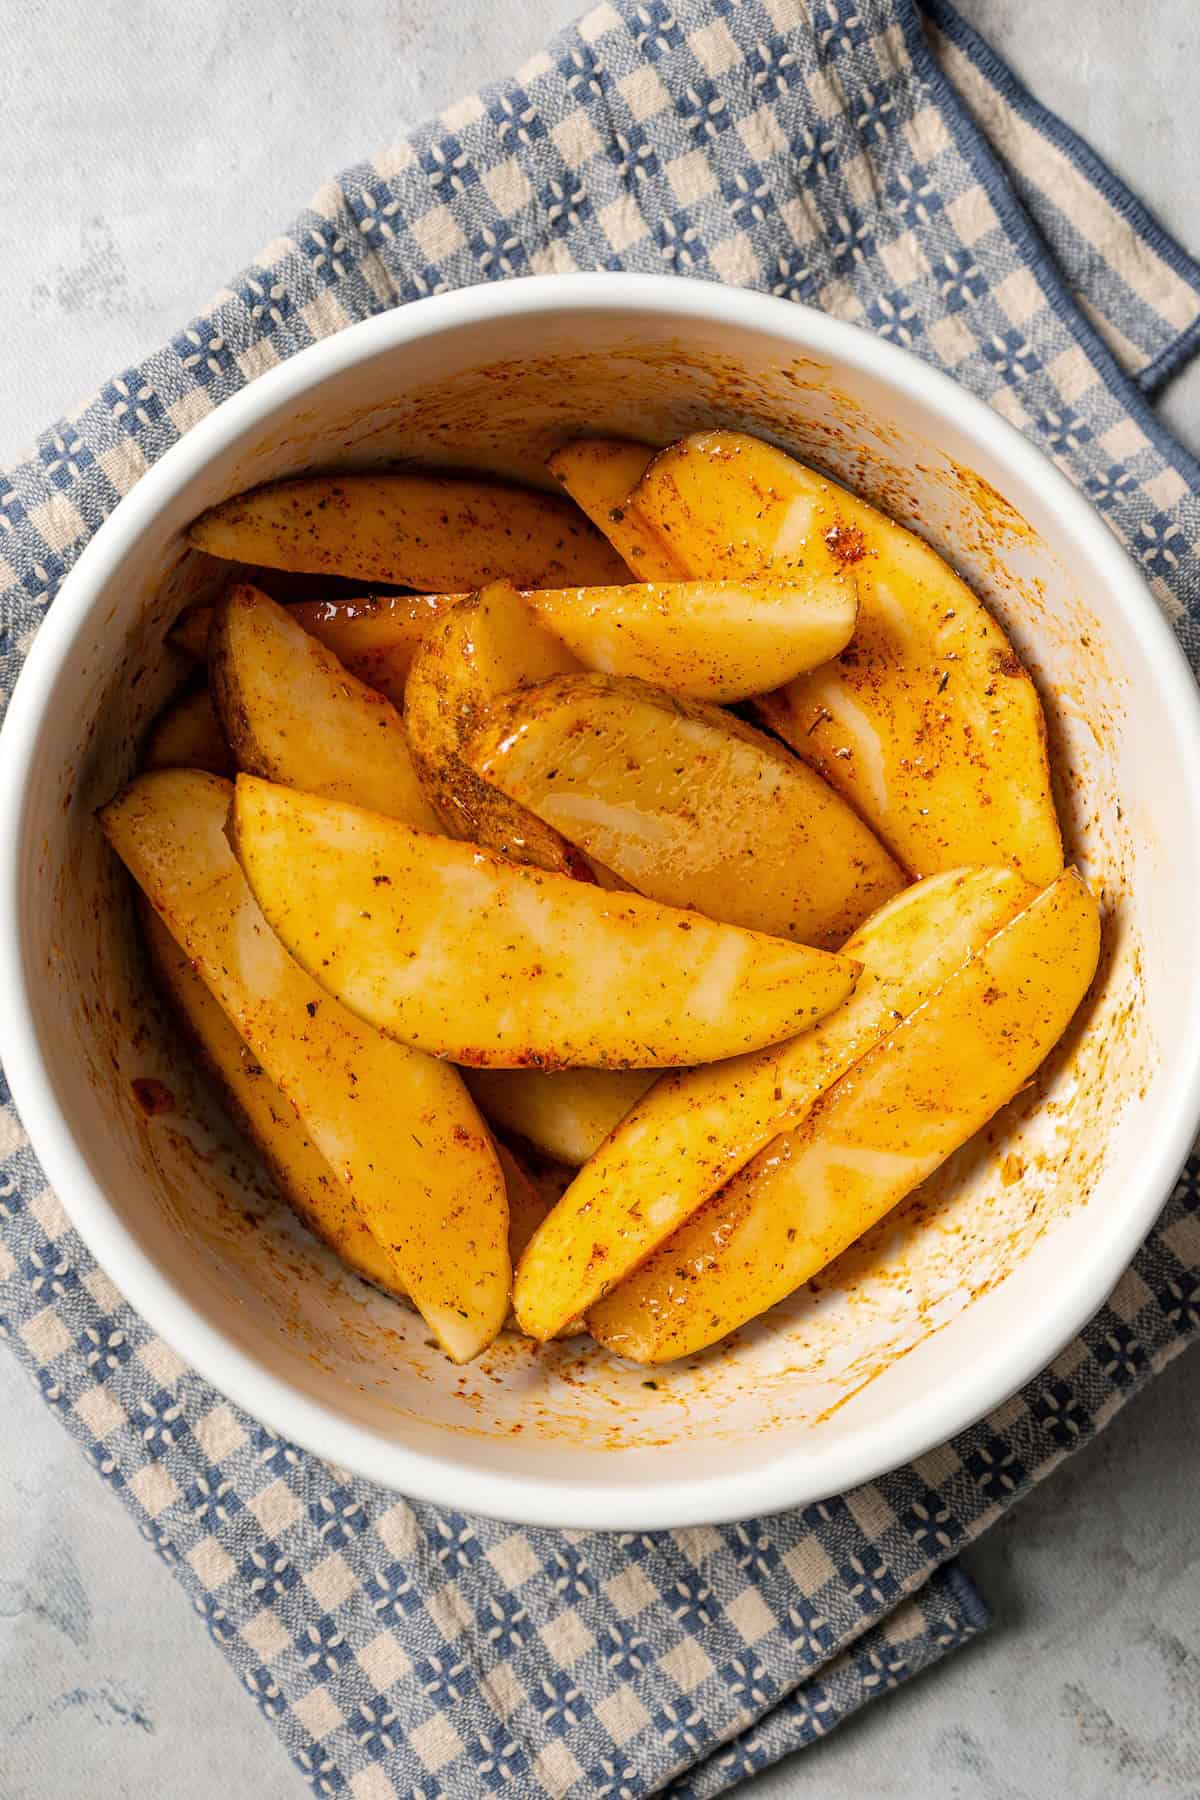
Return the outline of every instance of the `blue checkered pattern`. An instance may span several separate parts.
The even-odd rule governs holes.
[[[921,17],[909,0],[647,0],[600,6],[508,83],[461,102],[396,148],[347,172],[167,347],[117,376],[0,477],[0,687],[8,691],[41,614],[85,540],[151,462],[226,396],[302,346],[382,309],[458,285],[575,268],[639,268],[759,288],[859,322],[952,372],[1024,430],[1083,488],[1139,560],[1192,658],[1200,652],[1200,470],[1157,422],[1147,399],[1197,343],[1200,272],[1060,123],[1042,112],[940,0]],[[0,1090],[0,1327],[99,1473],[130,1507],[315,1791],[369,1800],[399,1795],[639,1796],[662,1787],[703,1800],[815,1737],[958,1645],[987,1621],[954,1553],[1099,1429],[1200,1327],[1200,1164],[1191,1164],[1153,1234],[1107,1305],[1049,1369],[998,1412],[941,1449],[861,1490],[786,1517],[666,1534],[579,1534],[519,1529],[410,1503],[319,1462],[227,1404],[134,1315],[71,1230]]]

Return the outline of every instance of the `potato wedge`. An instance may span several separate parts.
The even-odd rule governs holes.
[[[498,1067],[655,1067],[713,1060],[795,1034],[841,1002],[853,987],[859,965],[848,959],[706,920],[628,893],[616,895],[568,877],[515,864],[477,846],[425,834],[377,815],[241,775],[236,786],[231,830],[238,859],[272,927],[303,966],[358,1015],[412,1045],[463,1064]]]
[[[553,829],[480,778],[463,756],[463,747],[487,720],[491,703],[501,695],[580,665],[556,637],[542,628],[512,583],[496,582],[451,608],[426,634],[414,658],[407,685],[405,723],[414,763],[438,818],[454,836],[497,849],[513,860],[591,880],[588,861]]]
[[[350,1015],[289,956],[263,917],[230,850],[226,830],[232,791],[227,783],[197,771],[169,770],[140,776],[99,814],[107,837],[272,1082],[283,1092],[318,1150],[327,1158],[438,1340],[456,1361],[466,1361],[491,1342],[507,1314],[510,1273],[504,1181],[488,1134],[455,1069],[408,1049]]]
[[[581,439],[565,445],[549,457],[546,468],[610,542],[639,581],[671,581],[686,579],[689,570],[677,561],[666,545],[625,502],[656,453],[644,445],[620,439]]]
[[[529,590],[526,597],[541,623],[563,640],[584,667],[603,673],[638,677],[685,696],[725,704],[765,692],[837,655],[854,632],[857,604],[854,578],[836,570],[811,575],[801,570],[786,584],[770,576],[728,580],[655,581],[628,585]]]
[[[209,640],[209,675],[218,716],[239,769],[334,799],[344,799],[434,832],[441,826],[420,784],[402,717],[384,696],[351,675],[329,650],[302,629],[287,610],[248,585],[232,587],[215,609]]]
[[[213,609],[210,605],[195,605],[187,608],[178,616],[168,633],[168,640],[172,647],[200,661],[206,660],[208,653],[208,641]]]
[[[481,479],[429,474],[350,474],[296,478],[272,483],[227,500],[198,518],[189,529],[190,543],[216,557],[313,574],[329,574],[414,588],[421,591],[470,590],[490,580],[507,578],[530,586],[623,581],[629,573],[612,547],[575,508],[556,495]]]
[[[466,1083],[482,1113],[492,1124],[528,1142],[542,1153],[573,1168],[585,1163],[658,1077],[652,1071],[578,1068],[547,1072],[536,1070],[473,1069],[465,1072]]]
[[[156,982],[182,1022],[193,1047],[219,1087],[229,1109],[267,1165],[280,1192],[310,1231],[337,1253],[355,1273],[401,1298],[406,1292],[395,1265],[357,1210],[346,1183],[337,1181],[332,1168],[313,1143],[293,1109],[259,1063],[161,919],[142,896],[139,914],[144,940]]]
[[[1062,870],[1062,849],[1051,789],[1043,714],[1036,690],[1000,627],[970,589],[928,545],[867,504],[770,445],[736,432],[705,432],[672,446],[654,461],[628,503],[647,524],[664,535],[694,576],[822,577],[847,568],[856,578],[860,607],[855,635],[834,663],[798,677],[755,703],[762,719],[843,794],[914,877],[965,864],[1011,862],[1035,885],[1047,884]]]
[[[232,776],[236,766],[216,713],[209,688],[204,685],[173,701],[158,715],[148,735],[142,757],[142,768],[149,769],[172,767],[197,768],[219,776]]]
[[[1011,868],[995,867],[942,874],[909,888],[882,907],[844,947],[864,968],[854,993],[824,1020],[792,1041],[710,1066],[666,1075],[636,1104],[581,1172],[541,1226],[514,1278],[514,1309],[522,1328],[538,1339],[556,1334],[562,1323],[595,1305],[779,1132],[802,1116],[826,1088],[927,998],[993,934],[1037,895]]]
[[[559,676],[499,701],[466,755],[479,776],[650,898],[703,913],[706,917],[833,949],[906,881],[902,872],[868,828],[832,788],[779,744],[719,708],[683,699],[641,682],[589,673]]]
[[[1096,972],[1100,941],[1098,906],[1077,874],[1069,869],[996,933],[929,998],[825,1092],[796,1128],[775,1139],[588,1315],[588,1326],[601,1343],[638,1362],[667,1362],[711,1345],[803,1284],[889,1211],[1021,1090],[1065,1030]]]

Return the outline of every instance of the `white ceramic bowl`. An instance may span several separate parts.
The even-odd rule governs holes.
[[[1200,1110],[1200,947],[1193,916],[1200,875],[1200,724],[1193,679],[1139,575],[1097,515],[1049,463],[987,407],[906,353],[800,306],[708,285],[634,276],[577,276],[491,285],[395,310],[302,352],[203,419],[133,490],[83,554],[38,634],[3,730],[0,817],[0,984],[4,1059],[19,1108],[50,1180],[99,1261],[150,1323],[217,1386],[278,1430],[326,1457],[414,1496],[527,1522],[644,1529],[735,1518],[825,1497],[923,1452],[996,1405],[1047,1362],[1104,1298],[1156,1216],[1189,1146]],[[1105,958],[1095,994],[1044,1079],[825,1279],[722,1348],[655,1377],[574,1344],[537,1353],[510,1339],[465,1371],[440,1359],[414,1316],[350,1278],[275,1202],[175,1042],[146,986],[125,888],[91,815],[133,770],[139,732],[183,672],[163,633],[183,603],[212,590],[221,570],[183,547],[186,522],[223,496],[299,469],[395,462],[465,464],[538,481],[547,451],[579,432],[619,432],[657,443],[717,422],[765,433],[854,486],[933,540],[986,596],[1035,672],[1046,701],[1068,846],[1109,903]],[[172,1088],[176,1111],[146,1119],[129,1084],[151,1074]]]

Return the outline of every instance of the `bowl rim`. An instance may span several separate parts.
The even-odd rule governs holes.
[[[147,526],[185,484],[271,410],[372,356],[502,316],[550,315],[559,320],[584,312],[693,319],[711,326],[756,330],[791,342],[798,353],[829,358],[931,408],[1040,491],[1068,534],[1082,541],[1155,673],[1168,726],[1191,747],[1176,772],[1200,814],[1200,695],[1186,659],[1140,572],[1094,508],[1047,457],[982,400],[912,353],[847,322],[781,298],[663,275],[608,272],[529,277],[421,299],[361,322],[304,349],[228,398],[165,452],[115,508],[80,554],[39,630],[19,676],[0,735],[0,918],[12,923],[0,932],[0,1052],[15,1104],[43,1170],[87,1246],[149,1325],[224,1395],[302,1447],[411,1498],[522,1524],[645,1531],[731,1521],[820,1501],[920,1456],[980,1419],[1045,1367],[1104,1301],[1145,1237],[1184,1164],[1200,1117],[1200,1006],[1161,1074],[1160,1126],[1145,1152],[1136,1190],[1088,1255],[1062,1271],[1052,1306],[1030,1318],[1027,1332],[985,1361],[958,1369],[952,1382],[905,1401],[867,1435],[817,1449],[782,1448],[767,1466],[744,1471],[733,1458],[702,1477],[645,1479],[644,1451],[602,1453],[635,1461],[629,1479],[591,1479],[579,1457],[565,1453],[563,1477],[466,1466],[456,1457],[409,1445],[345,1417],[268,1369],[199,1312],[118,1218],[68,1126],[39,1044],[20,922],[20,887],[28,824],[28,778],[62,669],[99,593]]]

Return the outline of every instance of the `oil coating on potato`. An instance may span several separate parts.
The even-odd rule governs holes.
[[[324,645],[300,628],[289,611],[250,586],[234,586],[216,607],[209,636],[209,675],[218,715],[238,768],[267,779],[374,809],[428,830],[437,830],[440,822],[425,797],[412,758],[403,719],[385,696],[353,677]]]
[[[782,746],[719,708],[685,700],[641,682],[588,673],[556,677],[498,702],[467,755],[476,773],[650,898],[699,911],[707,917],[826,948],[835,948],[905,881],[903,874],[868,828],[832,788]]]
[[[699,432],[664,451],[650,466],[628,503],[697,576],[817,576],[843,569],[855,577],[860,611],[853,638],[833,662],[798,677],[756,705],[764,721],[843,794],[914,877],[965,864],[1011,862],[1035,885],[1051,881],[1062,868],[1062,849],[1050,784],[1044,721],[1037,692],[1004,633],[970,589],[927,544],[864,502],[768,444],[737,432]]]
[[[456,1361],[468,1360],[494,1338],[506,1315],[510,1283],[506,1190],[491,1140],[456,1070],[364,1026],[303,971],[267,924],[231,852],[226,832],[231,794],[230,784],[197,771],[166,770],[140,776],[98,815],[107,837],[270,1079],[286,1096],[314,1144],[354,1195],[355,1205],[396,1266],[397,1275],[444,1348]]]
[[[664,543],[625,502],[656,453],[644,445],[620,439],[580,439],[564,446],[548,458],[547,469],[616,549],[636,579],[644,581],[686,580],[689,572]]]
[[[640,1362],[667,1362],[712,1344],[802,1285],[889,1211],[1021,1090],[1065,1030],[1096,972],[1100,941],[1098,905],[1076,873],[1069,869],[991,938],[928,999],[826,1091],[797,1127],[772,1142],[587,1316],[590,1330],[607,1347]]]
[[[940,874],[906,890],[880,909],[844,947],[864,967],[854,993],[824,1020],[790,1042],[717,1064],[664,1076],[626,1116],[562,1196],[516,1271],[513,1302],[522,1327],[538,1338],[555,1334],[562,1321],[585,1311],[612,1289],[777,1133],[803,1115],[827,1087],[919,1005],[1037,893],[1011,869],[997,867]]]
[[[853,987],[859,966],[853,961],[685,913],[632,894],[615,894],[561,875],[518,865],[477,846],[431,836],[371,813],[242,776],[237,782],[230,830],[238,859],[270,924],[300,963],[359,1016],[419,1048],[464,1064],[498,1067],[653,1067],[716,1059],[795,1034],[840,1003]]]
[[[657,1078],[652,1071],[575,1068],[547,1072],[534,1069],[474,1069],[464,1072],[467,1085],[485,1117],[494,1125],[523,1139],[543,1154],[573,1169],[586,1162]]]
[[[557,495],[470,477],[423,474],[350,474],[288,478],[231,498],[202,515],[189,529],[190,543],[216,557],[315,575],[328,574],[428,591],[471,590],[488,581],[507,578],[529,586],[623,581],[629,574],[616,552],[579,512]]]

